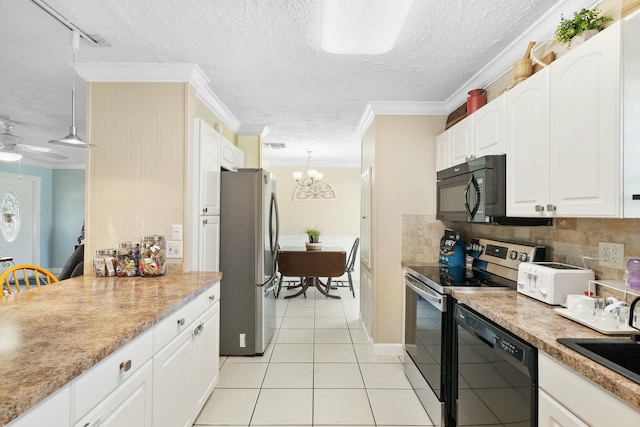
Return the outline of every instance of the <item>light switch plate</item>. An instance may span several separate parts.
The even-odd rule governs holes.
[[[173,225],[172,226],[172,239],[170,240],[178,241],[182,241],[183,239],[183,233],[182,224],[175,224]]]
[[[172,240],[166,242],[166,257],[169,258],[182,258],[183,249],[182,248],[182,241],[176,241]]]

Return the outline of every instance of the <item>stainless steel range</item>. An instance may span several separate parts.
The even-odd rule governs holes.
[[[457,421],[456,405],[458,377],[457,360],[457,342],[458,328],[454,319],[455,300],[450,295],[453,289],[509,287],[515,289],[519,263],[527,261],[545,261],[545,248],[533,245],[485,239],[471,239],[467,247],[467,253],[474,257],[473,267],[470,271],[463,267],[453,267],[440,264],[405,267],[404,281],[406,289],[405,332],[405,372],[435,426],[455,426]]]

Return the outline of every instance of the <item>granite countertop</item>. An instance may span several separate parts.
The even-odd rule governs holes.
[[[554,313],[554,307],[517,293],[515,290],[493,290],[484,289],[480,290],[454,290],[453,295],[460,304],[464,304],[528,342],[588,379],[640,410],[640,385],[585,357],[556,341],[557,338],[611,338]]]
[[[29,409],[179,308],[195,298],[222,277],[222,273],[191,273],[150,277],[106,277],[81,276],[43,287],[0,298],[0,425],[4,425]]]

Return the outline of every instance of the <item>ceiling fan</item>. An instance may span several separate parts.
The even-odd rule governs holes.
[[[0,161],[17,161],[24,158],[35,160],[65,160],[69,157],[58,151],[45,147],[23,144],[21,143],[22,138],[12,133],[11,130],[17,122],[11,120],[8,116],[0,114]]]

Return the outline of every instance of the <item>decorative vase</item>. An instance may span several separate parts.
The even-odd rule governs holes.
[[[471,114],[483,106],[487,103],[486,92],[484,89],[474,89],[468,92],[469,96],[467,100],[467,116]]]
[[[517,84],[523,81],[533,74],[533,69],[532,60],[529,58],[524,58],[515,62],[513,66],[513,77]]]
[[[311,251],[320,250],[322,249],[322,243],[320,242],[311,243],[309,242],[305,242],[306,249]]]
[[[571,48],[575,47],[583,43],[587,40],[600,32],[596,29],[589,29],[591,30],[586,30],[579,35],[575,36],[571,39]]]

